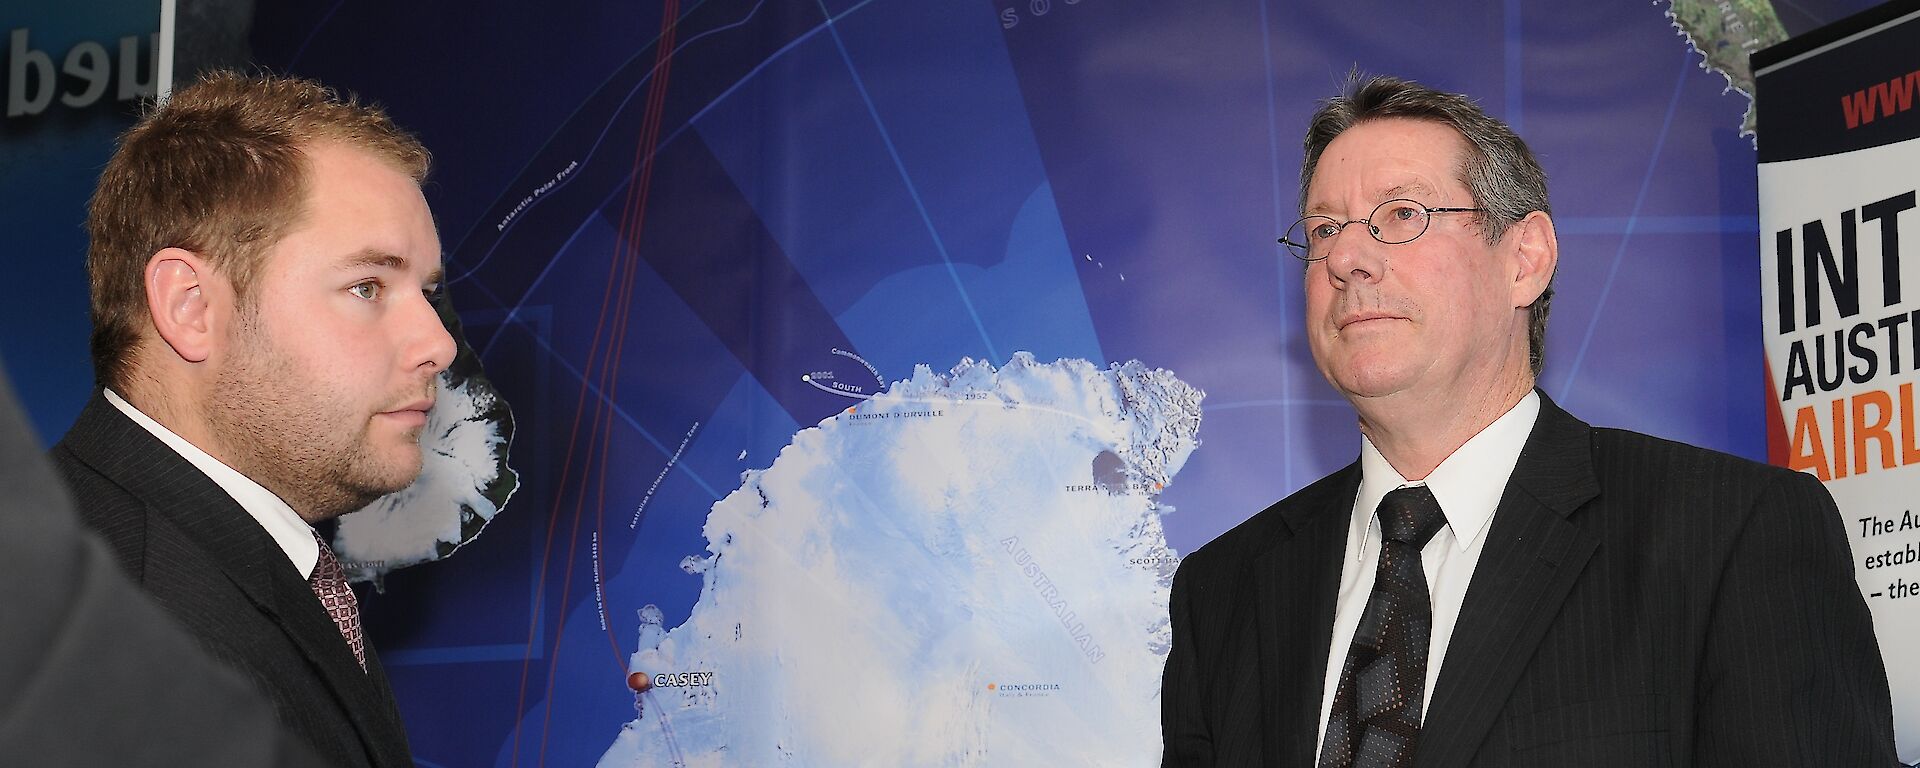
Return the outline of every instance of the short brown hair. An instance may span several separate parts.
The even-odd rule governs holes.
[[[317,141],[335,141],[369,152],[420,182],[426,177],[431,157],[418,140],[395,125],[378,106],[362,104],[310,80],[272,75],[247,75],[223,71],[210,74],[150,108],[125,134],[104,169],[89,205],[87,221],[92,330],[91,349],[98,385],[125,388],[133,372],[132,351],[151,322],[145,297],[143,269],[154,253],[173,246],[197,253],[227,277],[243,304],[265,254],[302,216],[307,184],[306,147]]]
[[[1488,243],[1497,243],[1510,226],[1536,210],[1551,215],[1545,173],[1526,143],[1505,123],[1488,115],[1467,96],[1439,91],[1411,81],[1387,76],[1363,77],[1351,74],[1342,94],[1323,102],[1311,119],[1305,139],[1305,156],[1301,172],[1300,194],[1302,208],[1320,156],[1337,136],[1361,122],[1386,118],[1406,118],[1434,122],[1453,128],[1465,141],[1467,149],[1458,178],[1471,191],[1476,207],[1487,209],[1481,220]],[[1553,290],[1550,284],[1529,308],[1529,353],[1531,370],[1537,378],[1543,366],[1545,333]]]

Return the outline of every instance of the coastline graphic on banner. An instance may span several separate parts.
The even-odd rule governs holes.
[[[1900,758],[1910,763],[1920,756],[1920,666],[1903,662],[1897,650],[1920,630],[1920,506],[1911,503],[1920,480],[1920,386],[1920,176],[1920,113],[1908,112],[1920,73],[1920,4],[1909,3],[1904,15],[1851,19],[1755,59],[1759,79],[1760,221],[1765,351],[1773,409],[1769,414],[1769,457],[1774,463],[1819,476],[1835,498],[1852,547],[1857,580],[1872,613],[1891,685]]]

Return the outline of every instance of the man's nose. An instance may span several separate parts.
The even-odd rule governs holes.
[[[1372,236],[1369,222],[1362,220],[1349,222],[1331,237],[1324,240],[1326,256],[1323,262],[1330,280],[1340,285],[1350,282],[1370,282],[1378,279],[1382,272],[1382,248],[1387,247]]]
[[[413,367],[444,371],[451,363],[457,352],[457,344],[440,318],[434,302],[423,294],[417,302],[411,302],[410,315],[407,319],[410,349],[408,357]]]

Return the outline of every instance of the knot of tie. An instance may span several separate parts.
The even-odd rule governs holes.
[[[1381,522],[1383,536],[1386,540],[1411,544],[1416,550],[1422,548],[1447,523],[1444,515],[1431,491],[1425,485],[1397,488],[1384,497],[1376,510]]]

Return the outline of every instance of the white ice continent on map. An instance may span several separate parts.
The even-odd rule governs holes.
[[[1042,364],[1019,352],[1001,369],[967,359],[942,376],[923,366],[884,393],[799,433],[766,470],[744,472],[742,486],[712,507],[704,530],[710,554],[683,562],[704,588],[686,623],[665,632],[658,609],[644,609],[631,668],[656,684],[636,698],[636,713],[601,759],[599,766],[847,765],[1148,765],[1159,759],[1159,680],[1169,643],[1168,588],[1175,558],[1166,545],[1157,495],[1196,448],[1202,393],[1166,372],[1132,362],[1103,369],[1081,359]]]
[[[492,519],[504,502],[497,504],[485,491],[502,473],[495,454],[505,439],[498,425],[484,417],[495,404],[495,394],[469,383],[443,388],[423,427],[422,470],[418,479],[405,489],[377,499],[368,506],[340,518],[333,547],[353,581],[378,580],[392,570],[441,558],[464,541],[462,528],[477,519],[482,524]]]

